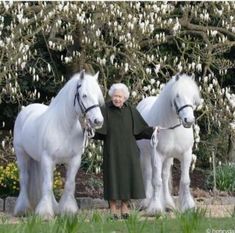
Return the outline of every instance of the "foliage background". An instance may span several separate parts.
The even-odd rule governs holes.
[[[22,106],[37,102],[49,104],[51,99],[72,75],[83,68],[92,73],[99,71],[99,80],[105,96],[110,85],[114,82],[123,82],[128,85],[131,91],[130,101],[135,105],[145,96],[158,94],[166,81],[173,75],[179,72],[195,73],[205,105],[197,112],[197,126],[195,152],[200,160],[198,166],[208,168],[209,160],[212,150],[216,152],[217,161],[225,161],[235,159],[228,157],[229,143],[229,136],[232,132],[229,123],[234,120],[234,99],[235,81],[234,77],[235,65],[235,1],[215,2],[173,2],[72,2],[19,2],[0,2],[0,130],[0,163],[5,164],[15,160],[14,151],[12,147],[12,132],[15,119]],[[84,168],[100,172],[102,162],[100,146],[92,142],[85,155],[83,161]]]

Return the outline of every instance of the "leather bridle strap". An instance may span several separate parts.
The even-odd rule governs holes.
[[[99,107],[99,105],[97,104],[91,106],[87,108],[85,106],[81,100],[80,97],[79,93],[79,89],[81,86],[81,84],[77,85],[77,88],[76,93],[74,99],[74,107],[76,103],[76,98],[77,100],[77,101],[83,114],[86,115],[87,112],[96,107]]]
[[[184,105],[179,108],[178,107],[175,101],[174,100],[174,105],[177,113],[179,116],[180,111],[184,109],[184,108],[191,107],[193,110],[193,106],[189,104]]]

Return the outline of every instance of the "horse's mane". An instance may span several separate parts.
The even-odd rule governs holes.
[[[80,73],[75,73],[71,78],[64,86],[59,92],[56,96],[51,102],[49,106],[49,107],[53,107],[52,108],[58,104],[61,105],[62,102],[66,102],[66,106],[68,102],[68,100],[72,102],[70,103],[73,103],[76,92],[77,86],[80,80]],[[101,89],[97,89],[98,85],[97,80],[96,82],[95,78],[88,74],[86,74],[84,80],[84,85],[87,85],[86,81],[88,81],[91,89],[93,93],[97,91],[99,103],[102,104],[103,104],[103,96],[101,91],[99,90]]]
[[[49,106],[52,107],[58,104],[59,103],[61,103],[61,99],[68,98],[68,95],[74,94],[73,93],[77,84],[80,79],[79,75],[74,75],[60,90],[57,95],[53,98]]]
[[[49,105],[47,109],[44,113],[44,122],[49,122],[45,125],[49,125],[54,124],[59,126],[57,127],[61,126],[74,117],[69,114],[74,114],[74,116],[78,119],[74,110],[75,108],[74,104],[74,100],[77,88],[78,83],[79,85],[80,79],[80,73],[76,73],[76,74],[72,76],[70,80],[65,84]],[[98,98],[99,104],[103,104],[104,100],[103,101],[103,96],[98,84],[97,80],[89,74],[85,74],[84,79],[82,83],[83,88],[88,88],[89,86],[89,92],[93,94],[94,96],[94,93],[98,95]],[[56,123],[57,120],[57,125]]]
[[[171,98],[176,96],[176,94],[180,94],[182,93],[187,95],[188,96],[193,96],[193,98],[199,98],[200,100],[200,96],[198,87],[194,79],[187,75],[187,74],[183,74],[177,77],[177,75],[172,77],[172,78],[165,86],[160,94],[160,95],[164,100],[165,98],[165,94]],[[169,95],[170,93],[170,96]]]
[[[150,119],[151,117],[150,122],[155,121],[157,117],[157,122],[162,126],[168,126],[170,125],[168,125],[172,118],[172,108],[169,106],[171,105],[173,100],[176,96],[177,94],[181,95],[185,95],[193,99],[193,102],[200,102],[200,94],[199,89],[195,81],[189,76],[185,74],[184,74],[177,76],[179,77],[174,76],[167,82],[158,96],[155,102],[151,108],[151,113],[149,113]],[[158,114],[155,114],[155,111],[158,111]],[[164,124],[167,122],[169,123],[166,125]]]

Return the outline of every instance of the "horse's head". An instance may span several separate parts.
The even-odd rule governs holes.
[[[197,106],[201,103],[201,100],[198,86],[197,85],[194,80],[194,77],[186,75],[187,74],[180,75],[176,74],[174,84],[175,86],[172,98],[172,105],[176,113],[180,119],[182,123],[185,128],[190,128],[195,121],[194,111]]]
[[[75,95],[74,100],[74,104],[76,111],[84,116],[88,122],[89,126],[92,128],[100,128],[102,125],[104,120],[99,106],[103,105],[104,101],[103,95],[98,83],[98,72],[97,74],[93,76],[85,73],[84,69],[83,71],[81,71],[79,80],[77,84],[76,94]]]

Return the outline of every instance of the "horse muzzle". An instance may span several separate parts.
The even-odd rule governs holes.
[[[183,127],[185,128],[189,128],[193,125],[195,121],[194,118],[190,120],[188,118],[184,118],[182,122]]]
[[[94,119],[94,121],[90,121],[90,126],[95,129],[97,129],[101,128],[103,124],[103,120],[99,119],[95,118],[97,119]]]

